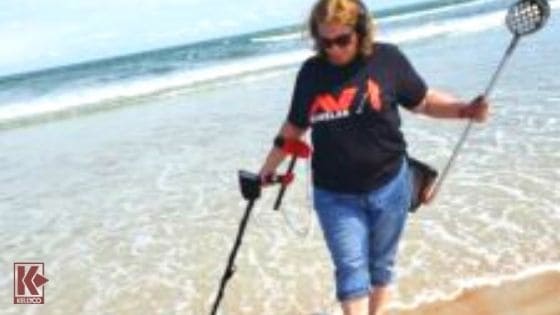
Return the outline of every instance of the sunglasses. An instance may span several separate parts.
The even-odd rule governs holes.
[[[335,45],[341,48],[343,48],[347,46],[351,43],[353,33],[347,33],[338,36],[331,39],[323,37],[319,37],[319,43],[321,47],[325,49],[329,49],[333,47]]]

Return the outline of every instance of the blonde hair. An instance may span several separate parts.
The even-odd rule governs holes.
[[[363,57],[367,57],[373,53],[372,45],[375,33],[375,25],[366,7],[361,0],[319,0],[313,7],[308,22],[309,32],[314,42],[314,49],[320,56],[326,53],[320,48],[319,41],[318,26],[322,23],[330,23],[346,25],[351,27],[357,31],[359,40],[359,54]]]

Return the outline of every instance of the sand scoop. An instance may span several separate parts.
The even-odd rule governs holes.
[[[521,0],[514,3],[509,9],[505,21],[508,29],[513,35],[512,39],[497,69],[494,73],[483,95],[485,98],[489,97],[507,61],[508,61],[521,38],[527,35],[534,33],[543,28],[547,21],[550,15],[550,7],[548,1],[544,0]],[[474,121],[470,119],[459,140],[454,148],[450,158],[433,190],[432,196],[435,196],[441,187],[462,147],[467,138]]]

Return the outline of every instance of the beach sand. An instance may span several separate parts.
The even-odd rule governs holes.
[[[459,293],[449,300],[436,301],[418,306],[411,309],[394,312],[391,314],[406,315],[503,315],[560,315],[560,269],[547,271],[503,281],[497,284],[479,286],[466,289]]]

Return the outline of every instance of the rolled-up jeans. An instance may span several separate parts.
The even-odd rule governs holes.
[[[403,157],[401,165],[396,175],[381,187],[364,193],[341,193],[314,186],[313,191],[314,205],[320,224],[334,267],[334,274],[336,282],[336,295],[338,300],[342,301],[368,295],[372,287],[388,285],[395,280],[395,265],[399,242],[408,216],[408,209],[411,201],[412,183],[407,158]]]

